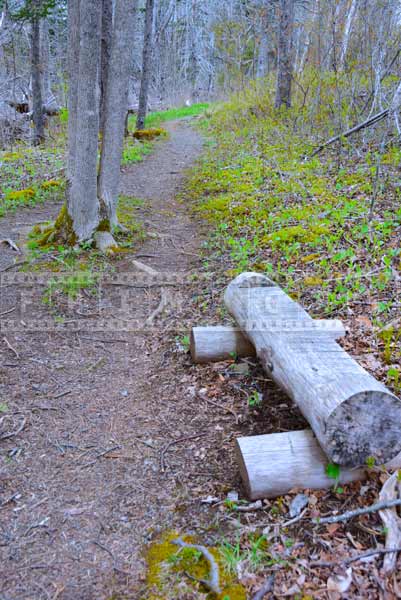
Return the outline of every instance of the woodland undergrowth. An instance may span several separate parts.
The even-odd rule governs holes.
[[[315,317],[342,318],[354,330],[363,327],[369,330],[369,346],[358,345],[364,354],[369,354],[370,368],[398,392],[401,388],[401,372],[399,368],[401,353],[400,287],[401,275],[401,212],[399,176],[401,149],[398,139],[389,130],[391,122],[362,132],[310,159],[311,152],[323,140],[338,132],[338,119],[334,119],[335,89],[330,75],[319,87],[320,104],[312,106],[303,105],[303,94],[297,93],[292,110],[274,110],[272,102],[274,95],[268,81],[263,88],[256,84],[210,112],[202,124],[208,136],[209,145],[201,163],[193,172],[185,196],[193,201],[194,210],[211,224],[212,233],[207,243],[206,270],[220,268],[229,279],[244,270],[258,270],[271,277]],[[356,107],[347,105],[346,98],[341,106],[341,128],[357,122]]]

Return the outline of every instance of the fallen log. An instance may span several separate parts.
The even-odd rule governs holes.
[[[242,358],[255,356],[255,348],[238,327],[224,326],[200,326],[192,328],[190,339],[190,351],[192,359],[194,363],[202,363],[215,362],[227,360],[234,358]],[[316,333],[320,332],[324,335],[328,335],[333,337],[333,339],[339,339],[345,335],[345,330],[343,325],[340,320],[317,320],[313,322],[316,327]]]
[[[200,363],[216,362],[230,359],[236,357],[248,357],[255,356],[255,350],[253,346],[244,336],[239,328],[222,326],[215,326],[213,327],[193,327],[191,332],[190,341],[190,351],[193,362]]]
[[[368,468],[340,468],[338,481],[327,476],[326,469],[328,460],[311,430],[297,431],[237,438],[236,443],[236,451],[241,477],[249,499],[254,500],[266,498],[272,498],[287,494],[291,489],[319,489],[332,487],[335,483],[342,484],[365,479],[368,473]],[[385,466],[389,469],[401,468],[401,453]]]
[[[329,336],[315,335],[314,330],[314,321],[299,304],[295,302],[265,276],[257,273],[243,273],[230,283],[225,294],[226,306],[253,345],[267,372],[294,401],[310,424],[321,446],[332,462],[345,466],[353,467],[365,465],[368,458],[373,457],[379,465],[393,459],[401,450],[401,402],[353,359]]]

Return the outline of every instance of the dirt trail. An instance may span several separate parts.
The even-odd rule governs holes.
[[[134,318],[142,319],[158,306],[160,295],[157,289],[113,289],[101,298],[101,317],[125,317],[118,330],[65,332],[26,331],[22,324],[17,331],[2,330],[14,351],[2,340],[0,346],[0,402],[7,402],[8,410],[3,429],[12,430],[26,422],[19,435],[0,442],[0,596],[2,600],[20,599],[99,600],[124,591],[132,598],[142,597],[138,591],[143,567],[142,547],[158,531],[171,527],[189,527],[192,509],[184,508],[212,488],[210,483],[223,464],[218,452],[211,451],[206,462],[203,458],[214,439],[202,437],[168,447],[165,456],[165,473],[162,468],[163,449],[169,441],[206,433],[210,423],[207,415],[194,400],[193,376],[187,358],[178,352],[171,326],[164,333],[158,328],[151,334],[129,332],[124,325]],[[170,138],[157,146],[156,151],[142,163],[125,169],[121,193],[145,199],[144,209],[139,209],[150,237],[138,251],[140,260],[160,271],[190,271],[197,267],[199,242],[194,222],[190,220],[186,207],[176,199],[186,169],[201,151],[202,140],[193,128],[179,123],[170,125]],[[27,226],[43,219],[48,209],[38,208],[0,221],[0,237],[15,237]],[[1,289],[0,313],[12,309],[19,301],[16,288],[8,284]],[[90,301],[83,295],[79,303],[69,308],[77,321],[91,309]],[[48,309],[35,298],[29,317],[48,318]],[[16,256],[2,246],[0,268],[6,267]],[[181,291],[184,306],[190,302],[192,291],[187,287]],[[129,259],[123,259],[118,270],[132,269]]]

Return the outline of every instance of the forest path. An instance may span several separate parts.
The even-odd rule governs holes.
[[[64,310],[64,318],[84,325],[76,331],[48,331],[40,324],[51,315],[36,290],[26,303],[23,321],[19,313],[18,287],[6,282],[1,291],[0,313],[17,307],[6,317],[15,318],[16,327],[2,330],[14,351],[2,340],[0,344],[1,401],[8,405],[3,429],[14,430],[24,423],[21,433],[0,443],[0,596],[5,599],[101,600],[113,597],[144,598],[139,590],[144,563],[143,546],[159,532],[174,527],[186,532],[208,508],[200,506],[199,499],[214,491],[213,481],[222,480],[229,466],[221,455],[222,426],[213,428],[208,410],[199,410],[199,400],[195,398],[195,372],[176,341],[177,329],[192,319],[190,306],[195,291],[186,285],[171,292],[178,304],[150,331],[129,330],[137,318],[140,323],[160,304],[160,289],[106,285],[98,305],[84,292]],[[189,217],[186,207],[177,198],[186,168],[192,164],[203,148],[200,135],[185,123],[171,123],[169,139],[158,144],[154,152],[141,163],[124,169],[121,192],[145,200],[139,211],[150,236],[138,252],[139,259],[158,271],[192,273],[199,263],[197,226]],[[7,237],[30,224],[49,217],[48,206],[0,220],[0,228]],[[130,254],[117,263],[119,274],[136,278]],[[110,330],[87,319],[97,310],[106,323],[115,318]],[[2,268],[11,262],[12,251],[4,250]],[[40,323],[36,331],[29,329],[29,318]]]

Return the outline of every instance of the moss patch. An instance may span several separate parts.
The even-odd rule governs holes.
[[[204,594],[205,600],[246,600],[246,592],[244,587],[234,581],[232,576],[223,567],[219,548],[208,547],[219,566],[220,582],[222,593],[218,595],[211,593],[206,586],[194,580],[208,580],[210,573],[210,565],[200,552],[191,548],[180,548],[172,542],[179,537],[178,532],[167,532],[158,540],[151,545],[147,552],[147,563],[148,567],[146,580],[147,590],[147,600],[175,600],[194,590]],[[202,544],[192,536],[180,536],[184,541],[190,544]]]

